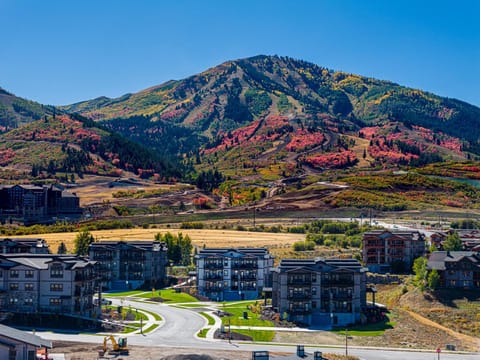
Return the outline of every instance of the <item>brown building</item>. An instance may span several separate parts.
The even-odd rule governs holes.
[[[410,271],[413,261],[418,257],[425,255],[426,246],[425,235],[418,231],[400,230],[375,230],[364,233],[363,240],[363,248],[362,252],[364,264],[368,267],[369,271],[382,273]]]

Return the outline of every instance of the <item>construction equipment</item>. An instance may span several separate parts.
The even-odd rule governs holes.
[[[112,344],[112,349],[108,351],[108,354],[117,355],[128,355],[129,353],[128,347],[127,344],[127,338],[118,338],[118,342],[112,335],[104,337],[103,348],[104,353],[107,353],[107,344],[109,340]]]

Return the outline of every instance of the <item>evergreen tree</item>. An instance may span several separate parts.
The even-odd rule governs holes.
[[[57,252],[57,254],[65,254],[67,253],[67,249],[65,243],[63,242],[61,242],[58,247]]]

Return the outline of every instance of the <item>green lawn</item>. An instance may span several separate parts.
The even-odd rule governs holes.
[[[262,326],[269,327],[274,326],[273,322],[266,320],[260,320],[260,313],[255,313],[250,310],[247,306],[258,304],[257,300],[251,302],[236,304],[228,305],[220,307],[219,310],[227,312],[233,315],[231,316],[225,316],[221,318],[224,325],[228,325],[230,320],[230,325],[243,326]],[[244,319],[243,314],[247,311],[248,319]]]
[[[145,292],[146,291],[136,290],[132,290],[134,291],[119,292],[115,292],[103,293],[102,296],[107,297],[122,297],[131,296],[135,296],[138,294]]]
[[[200,330],[197,335],[198,335],[198,337],[202,338],[206,338],[206,335],[209,329],[208,328],[204,328]]]
[[[351,327],[347,329],[347,334],[353,336],[382,336],[387,329],[392,329],[396,323],[391,321],[386,322],[382,322],[373,324],[361,325],[356,325]],[[331,331],[341,335],[345,335],[345,329],[335,329]]]
[[[145,330],[144,329],[143,334],[149,333],[150,332],[156,329],[159,325],[158,324],[154,324],[152,325]]]
[[[156,292],[165,302],[170,303],[185,303],[198,302],[199,300],[188,294],[184,293],[178,293],[173,289],[165,289],[157,292]]]
[[[275,333],[274,331],[266,330],[245,330],[235,329],[231,331],[233,331],[237,333],[240,333],[251,337],[252,341],[265,342],[270,342],[273,340]]]
[[[205,317],[208,321],[208,325],[214,325],[215,323],[215,319],[210,315],[204,312],[202,312],[198,313]]]

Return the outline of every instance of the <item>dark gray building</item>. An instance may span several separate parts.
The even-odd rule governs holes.
[[[282,316],[287,315],[287,320],[311,326],[328,327],[349,325],[360,321],[362,311],[366,305],[366,270],[356,259],[317,259],[285,259],[281,261],[279,266],[272,271],[273,278],[272,299],[273,308]]]
[[[478,289],[480,288],[480,255],[478,252],[466,251],[435,251],[430,256],[428,260],[427,267],[428,270],[437,270],[440,276],[440,287],[449,288]]]
[[[158,288],[166,284],[167,249],[166,244],[158,241],[140,240],[132,241],[101,241],[92,243],[89,248],[89,256],[91,260],[96,261],[97,270],[99,274],[102,288],[105,290],[122,290],[135,289],[143,287],[149,287]]]
[[[264,287],[268,286],[268,280],[271,267],[273,267],[273,258],[266,248],[206,248],[200,250],[195,260],[196,262],[197,286],[199,295],[205,296],[214,301],[225,301],[258,299],[261,295]]]
[[[43,254],[49,254],[49,249],[48,245],[44,239],[38,238],[0,238],[0,254],[22,253]]]

